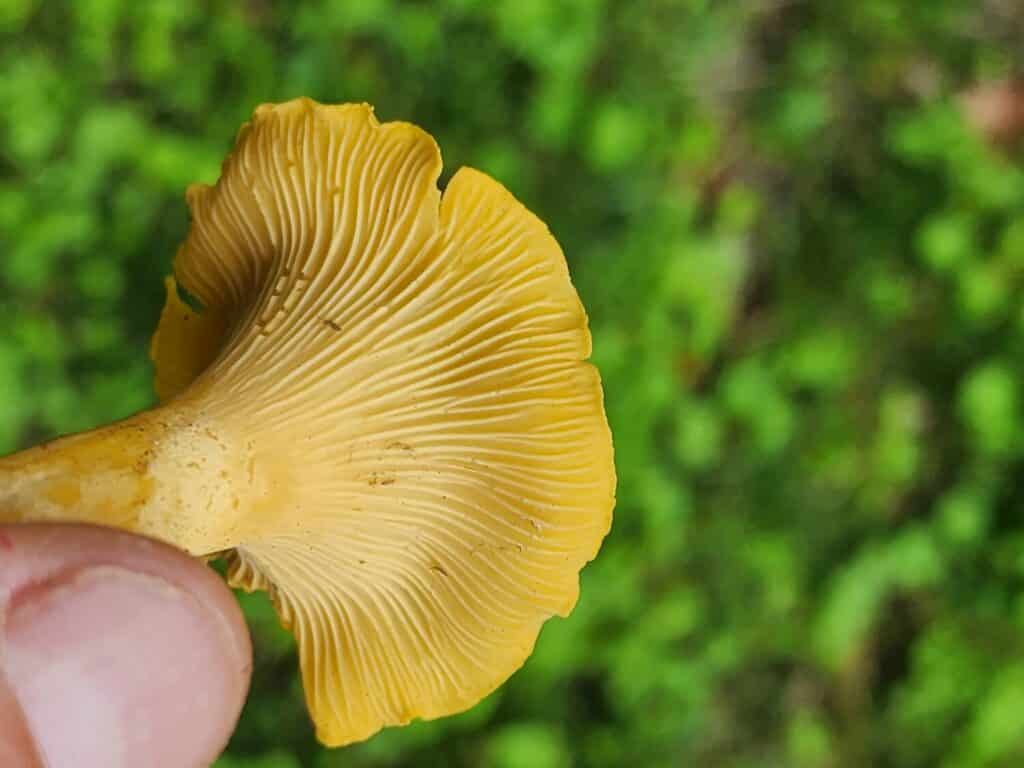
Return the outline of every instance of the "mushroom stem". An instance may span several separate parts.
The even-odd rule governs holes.
[[[228,538],[231,525],[209,512],[232,500],[233,486],[223,458],[228,448],[207,428],[199,427],[180,402],[173,407],[163,407],[141,413],[126,420],[0,458],[0,523],[39,522],[70,522],[98,524],[154,537],[199,556],[230,549],[236,543]]]
[[[156,437],[153,433],[153,420],[138,416],[126,421],[85,433],[64,438],[0,459],[0,523],[52,521],[96,523],[130,530],[138,528],[140,509],[152,493],[153,483],[146,470]]]

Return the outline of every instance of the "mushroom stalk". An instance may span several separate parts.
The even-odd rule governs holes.
[[[207,427],[201,427],[178,407],[160,407],[105,427],[59,439],[0,459],[0,523],[39,522],[93,523],[154,537],[200,556],[231,548],[236,542],[225,539],[227,526],[222,522],[224,501],[229,509],[239,505],[230,499],[233,489],[226,461],[226,445]]]
[[[96,523],[131,530],[137,529],[141,508],[152,494],[153,482],[147,473],[148,458],[156,441],[151,419],[135,418],[89,432],[64,438],[0,459],[0,522],[7,523],[46,521]]]

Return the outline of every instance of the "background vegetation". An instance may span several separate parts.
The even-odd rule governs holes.
[[[489,170],[546,219],[564,245],[591,319],[617,445],[621,487],[616,526],[599,559],[586,570],[578,612],[545,628],[535,656],[504,688],[466,715],[388,732],[350,750],[322,752],[305,721],[291,645],[262,598],[246,598],[258,654],[253,694],[222,768],[461,766],[496,768],[608,767],[983,768],[1024,763],[1024,465],[1024,176],[1014,144],[1024,122],[1023,90],[1011,84],[1024,64],[1024,4],[1018,0],[321,0],[293,3],[282,0],[0,0],[0,448],[6,450],[127,414],[153,401],[145,346],[160,309],[161,279],[188,225],[182,190],[191,180],[213,181],[236,130],[257,103],[306,94],[323,101],[370,100],[383,119],[413,119],[439,138],[450,172],[464,163]]]

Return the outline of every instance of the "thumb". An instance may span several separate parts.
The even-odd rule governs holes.
[[[0,762],[3,766],[65,768],[116,768],[145,765],[157,768],[206,767],[220,753],[234,728],[248,689],[252,648],[238,605],[225,585],[203,564],[165,545],[124,533],[86,526],[28,525],[0,527]]]

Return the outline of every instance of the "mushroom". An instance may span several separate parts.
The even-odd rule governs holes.
[[[383,727],[467,710],[508,678],[529,656],[544,620],[569,613],[578,599],[578,573],[596,554],[611,524],[615,485],[612,445],[584,312],[558,245],[544,224],[488,175],[465,167],[439,192],[440,151],[430,135],[408,122],[379,123],[368,104],[323,105],[303,99],[259,107],[242,130],[215,186],[192,186],[186,194],[193,222],[167,281],[167,300],[151,348],[160,405],[120,422],[0,459],[0,522],[77,521],[116,527],[160,539],[203,558],[225,557],[231,587],[267,591],[283,623],[296,637],[306,700],[320,740],[333,747],[365,739]]]

